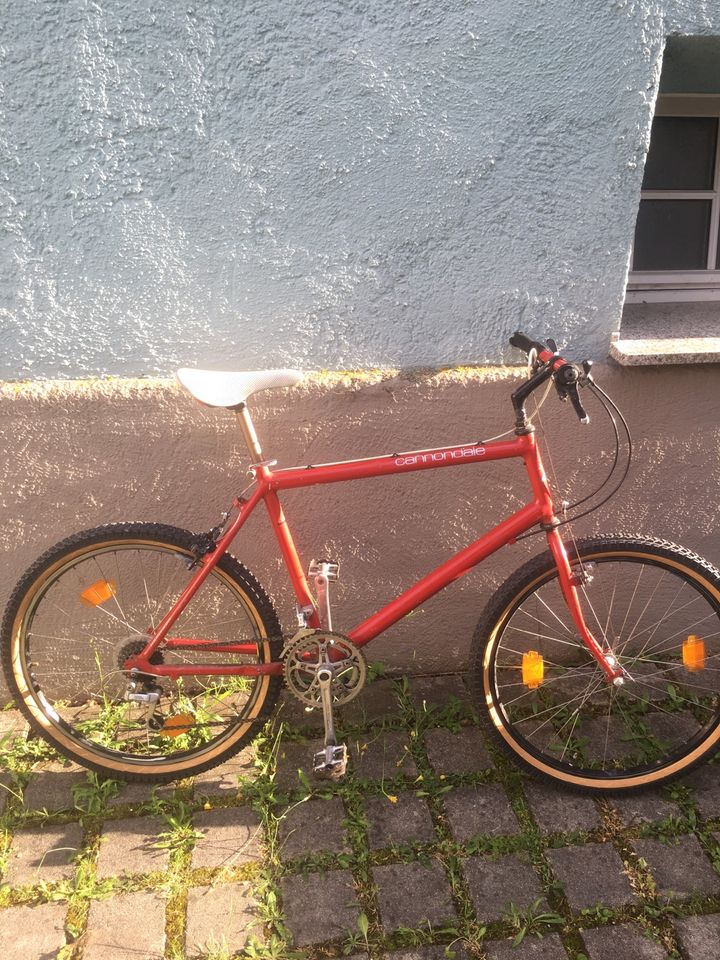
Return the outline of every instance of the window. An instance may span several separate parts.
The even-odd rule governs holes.
[[[636,227],[627,302],[642,302],[684,300],[720,300],[720,96],[712,94],[697,95],[672,94],[659,97],[653,122]]]

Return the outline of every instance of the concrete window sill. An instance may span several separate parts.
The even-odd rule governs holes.
[[[626,366],[704,363],[713,363],[720,362],[720,337],[682,338],[661,338],[627,339],[621,338],[611,344],[610,355],[620,364]]]
[[[720,362],[720,303],[714,302],[694,303],[625,303],[619,337],[610,344],[610,356],[623,366],[653,366]]]

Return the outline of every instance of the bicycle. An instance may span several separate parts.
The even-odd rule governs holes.
[[[540,386],[555,387],[584,423],[589,422],[578,388],[590,390],[610,415],[616,435],[615,459],[602,489],[619,467],[620,436],[614,410],[631,439],[622,415],[593,380],[589,364],[564,360],[553,341],[542,343],[517,332],[509,341],[528,355],[529,377],[512,394],[514,437],[323,464],[276,469],[276,462],[264,459],[246,402],[258,390],[292,386],[303,377],[297,370],[225,373],[183,369],[178,380],[201,403],[235,411],[252,460],[252,482],[213,529],[202,535],[160,524],[120,523],[83,531],[50,548],[25,573],[11,596],[2,626],[2,660],[8,684],[31,727],[69,759],[119,779],[168,781],[211,768],[242,749],[270,718],[283,682],[304,706],[323,710],[325,747],[313,757],[316,775],[336,779],[344,774],[348,755],[335,735],[334,710],[358,695],[368,675],[362,648],[383,631],[501,547],[522,537],[544,532],[549,548],[516,571],[487,603],[473,637],[469,671],[475,705],[495,744],[532,773],[584,792],[626,791],[671,780],[712,756],[720,740],[720,572],[700,557],[665,541],[641,537],[601,537],[564,543],[560,530],[569,520],[557,516],[526,402]],[[329,590],[339,571],[334,560],[312,561],[308,575],[317,590],[313,597],[278,497],[280,491],[320,484],[488,462],[519,457],[527,468],[531,500],[347,633],[334,631]],[[259,503],[264,503],[297,600],[298,628],[283,635],[273,604],[255,577],[227,550]]]

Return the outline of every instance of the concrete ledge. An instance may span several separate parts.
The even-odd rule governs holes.
[[[623,339],[611,343],[610,356],[624,366],[649,366],[706,363],[720,362],[720,337],[691,337],[687,338]]]

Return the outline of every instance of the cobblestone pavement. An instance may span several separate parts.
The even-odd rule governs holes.
[[[448,957],[494,960],[678,960],[718,960],[720,945],[720,766],[708,765],[670,789],[609,801],[568,794],[531,781],[494,753],[476,724],[459,675],[396,681],[380,679],[347,708],[343,723],[352,758],[351,774],[342,785],[316,785],[306,774],[320,719],[286,702],[272,731],[226,765],[175,785],[158,787],[103,781],[55,757],[41,741],[29,739],[15,711],[0,713],[0,956],[5,960],[136,960],[198,958],[221,960],[237,955],[274,960],[349,956],[353,960],[441,960]]]

